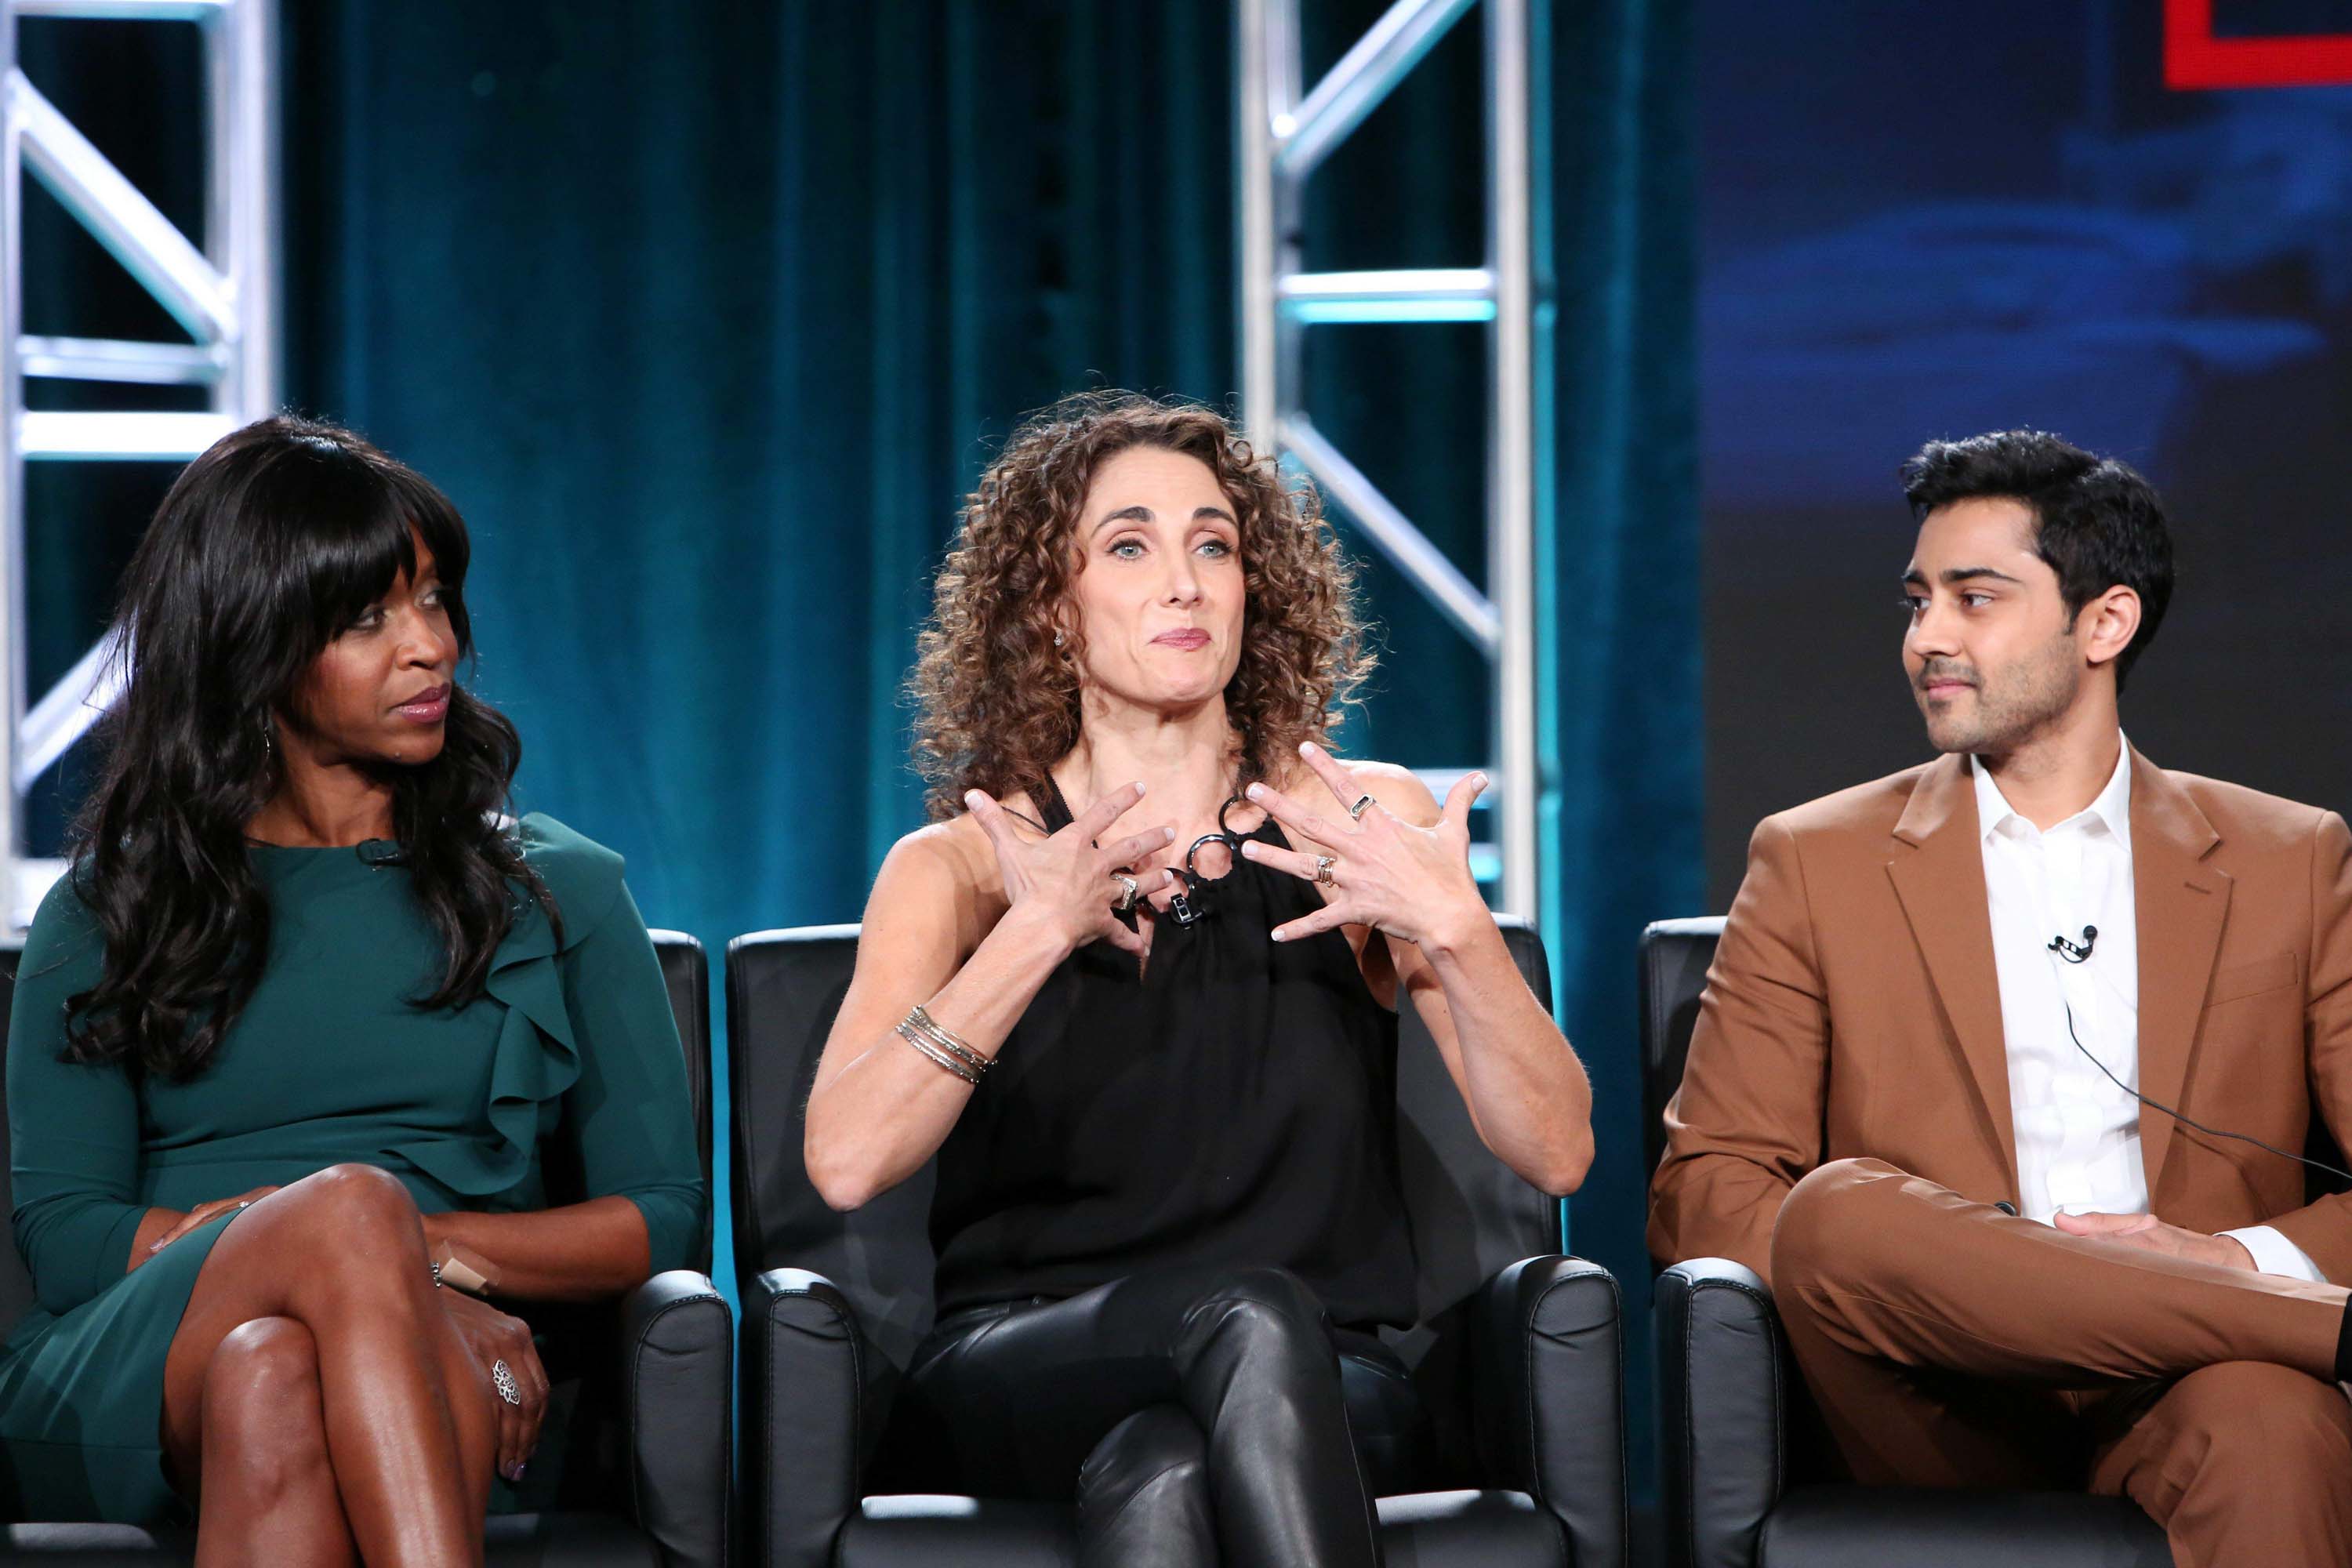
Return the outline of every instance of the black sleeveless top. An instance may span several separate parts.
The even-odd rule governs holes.
[[[1372,997],[1341,931],[1276,944],[1272,928],[1321,907],[1311,884],[1235,856],[1232,872],[1209,887],[1210,915],[1189,929],[1160,921],[1147,966],[1105,942],[1081,948],[1048,976],[940,1149],[931,1220],[940,1313],[1007,1300],[1066,1297],[1160,1263],[1196,1262],[1285,1267],[1313,1289],[1339,1325],[1409,1324],[1415,1319],[1415,1262],[1396,1163],[1396,1016]],[[1049,779],[1038,795],[1048,830],[1068,824],[1068,808]],[[1271,817],[1250,837],[1288,847]]]

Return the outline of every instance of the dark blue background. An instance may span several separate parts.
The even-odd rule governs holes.
[[[2345,484],[2352,467],[2352,89],[2170,92],[2162,87],[2160,8],[2153,3],[1861,6],[1802,0],[1765,6],[1703,0],[1699,9],[1701,423],[1704,465],[1709,886],[1718,910],[1738,883],[1748,833],[1761,815],[1921,760],[1927,749],[1898,668],[1897,581],[1913,537],[1895,469],[1924,439],[2024,425],[2050,429],[2141,467],[2167,494],[2178,527],[2179,581],[2169,618],[2132,679],[2126,727],[2156,761],[2346,809],[2352,806],[2352,639]],[[2352,31],[2352,3],[2223,3],[2217,32]]]

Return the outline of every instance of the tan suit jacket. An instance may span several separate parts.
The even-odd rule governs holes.
[[[2009,1077],[1973,785],[1965,757],[1952,756],[1780,813],[1761,823],[1708,980],[1680,1089],[1666,1110],[1667,1151],[1654,1177],[1648,1243],[1659,1261],[1727,1256],[1769,1278],[1773,1224],[1789,1188],[1816,1165],[1844,1157],[1876,1157],[1980,1202],[2019,1202]],[[2315,1109],[2341,1142],[2352,1133],[2352,835],[2337,814],[2155,766],[2133,752],[2130,814],[2138,945],[2140,1092],[2195,1120],[2301,1153]],[[2297,1245],[2334,1283],[2352,1284],[2352,1196],[2305,1204],[2305,1168],[2240,1141],[2210,1137],[2144,1106],[2139,1122],[2152,1210],[2160,1219],[2204,1233],[2269,1223]]]

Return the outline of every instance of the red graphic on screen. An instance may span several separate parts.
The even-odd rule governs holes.
[[[2166,86],[2175,89],[2189,89],[2352,84],[2352,34],[2226,37],[2215,37],[2212,26],[2213,0],[2165,0],[2164,64]]]

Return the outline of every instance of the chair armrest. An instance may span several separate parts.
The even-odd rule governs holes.
[[[1619,1291],[1607,1269],[1581,1258],[1552,1255],[1525,1259],[1500,1271],[1481,1289],[1474,1309],[1472,1411],[1482,1478],[1489,1485],[1523,1490],[1535,1498],[1562,1521],[1580,1565],[1619,1565],[1626,1561],[1628,1537]]]
[[[762,1272],[749,1284],[742,1305],[744,1412],[751,1436],[744,1461],[747,1532],[756,1545],[749,1560],[768,1568],[830,1568],[839,1531],[860,1510],[862,1470],[887,1415],[889,1363],[869,1341],[848,1300],[829,1279],[810,1270],[784,1268]]]
[[[1726,1258],[1710,1258],[1680,1262],[1659,1276],[1654,1296],[1667,1562],[1675,1568],[1753,1568],[1762,1526],[1785,1487],[1787,1401],[1782,1334],[1769,1289],[1751,1269]]]
[[[621,1313],[621,1373],[631,1452],[632,1513],[657,1545],[668,1568],[726,1568],[730,1517],[729,1481],[731,1448],[732,1335],[728,1306],[706,1275],[683,1269],[656,1274],[623,1300]]]

